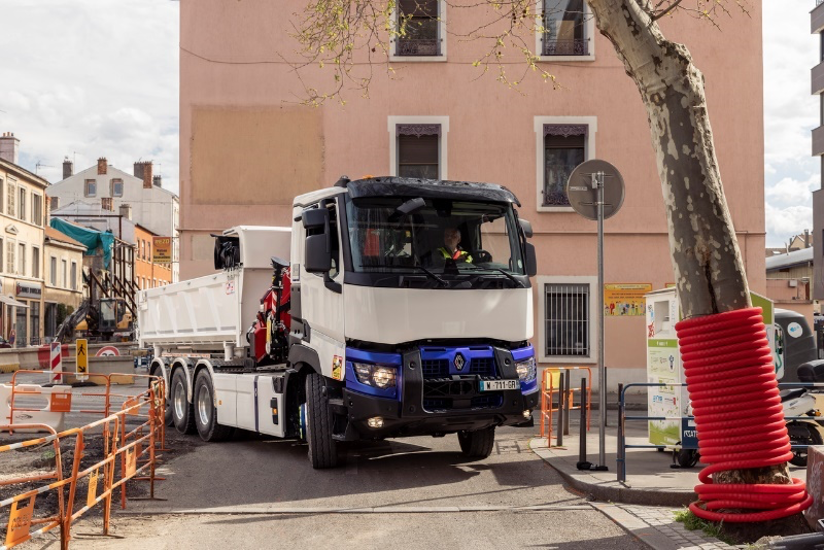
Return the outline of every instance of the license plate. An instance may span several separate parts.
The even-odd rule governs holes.
[[[516,380],[501,380],[483,381],[480,381],[480,391],[497,391],[514,390],[519,388],[519,382]]]

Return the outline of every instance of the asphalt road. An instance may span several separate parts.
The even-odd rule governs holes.
[[[165,465],[159,475],[166,475],[156,494],[162,501],[130,501],[128,510],[113,517],[114,532],[119,538],[97,538],[99,523],[87,522],[76,527],[73,548],[110,549],[309,548],[423,548],[478,549],[538,548],[555,549],[635,549],[644,546],[579,497],[563,489],[560,476],[527,448],[533,429],[500,428],[492,457],[481,461],[466,461],[460,454],[456,435],[438,439],[423,437],[376,443],[349,444],[341,450],[346,463],[334,470],[311,470],[303,443],[245,435],[225,443],[203,445]]]

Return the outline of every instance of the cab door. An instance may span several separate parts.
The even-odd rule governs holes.
[[[319,366],[325,376],[342,381],[344,375],[343,362],[345,348],[341,231],[338,204],[334,198],[321,200],[308,206],[300,213],[303,223],[298,223],[300,243],[295,243],[299,248],[297,258],[293,258],[292,281],[293,283],[293,316],[300,318],[303,323],[304,344],[318,352]],[[294,303],[295,286],[297,285],[299,296],[299,312],[295,311]],[[300,259],[300,266],[294,266],[294,259]],[[295,276],[297,270],[298,280],[296,283]]]

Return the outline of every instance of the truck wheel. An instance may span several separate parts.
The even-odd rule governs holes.
[[[217,419],[217,411],[214,405],[214,394],[213,385],[208,371],[204,369],[200,371],[196,377],[194,388],[194,415],[196,427],[201,439],[208,442],[225,440],[231,437],[234,432],[234,428],[218,424]]]
[[[490,427],[475,431],[462,431],[458,432],[458,438],[462,452],[467,458],[482,459],[489,457],[492,451],[494,445],[495,425]]]
[[[308,443],[308,458],[314,469],[331,468],[337,466],[337,453],[336,444],[332,437],[333,417],[327,401],[323,394],[324,381],[321,375],[313,373],[307,376],[305,385],[306,397],[306,439]]]
[[[171,390],[172,412],[174,425],[177,431],[182,434],[194,434],[196,430],[194,419],[193,405],[188,402],[186,380],[185,375],[181,367],[173,372]]]

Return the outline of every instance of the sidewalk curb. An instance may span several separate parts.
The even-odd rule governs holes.
[[[583,471],[579,473],[571,474],[554,462],[564,460],[560,457],[555,457],[550,450],[543,446],[544,438],[533,438],[529,444],[530,449],[550,466],[559,473],[564,480],[574,489],[592,500],[608,502],[618,502],[628,504],[675,507],[685,506],[698,499],[694,492],[659,489],[654,490],[633,488],[617,481],[604,482]]]

